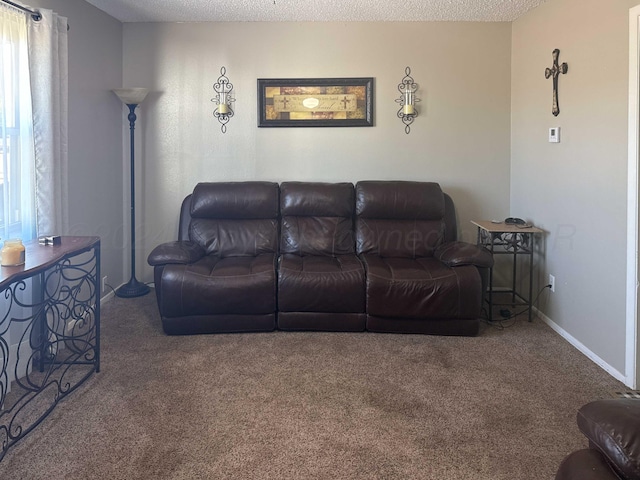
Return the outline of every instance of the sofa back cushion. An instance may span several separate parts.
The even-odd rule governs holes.
[[[353,254],[355,250],[353,231],[354,189],[352,183],[321,183],[299,182],[283,182],[280,187],[281,236],[280,243],[280,252],[301,255],[318,255],[329,256]]]
[[[196,186],[191,197],[189,233],[189,239],[203,247],[208,254],[222,257],[239,256],[254,256],[264,253],[273,253],[277,252],[278,226],[278,184],[269,182],[238,182],[224,183],[201,183]]]
[[[432,256],[434,251],[445,240],[445,200],[443,192],[437,183],[429,182],[383,181],[364,181],[356,184],[356,249],[358,254],[372,254],[384,257],[394,257],[411,258]]]

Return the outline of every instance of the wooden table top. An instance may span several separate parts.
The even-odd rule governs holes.
[[[471,223],[484,230],[490,233],[533,233],[531,234],[539,233],[543,233],[544,231],[534,226],[524,227],[510,224],[506,224],[503,222],[497,223],[490,221],[485,220],[477,221],[472,220]]]
[[[61,236],[61,245],[40,245],[37,239],[31,240],[24,243],[25,249],[25,264],[18,266],[0,266],[0,291],[16,281],[22,280],[33,276],[53,266],[62,259],[91,249],[100,243],[100,237],[88,236]]]

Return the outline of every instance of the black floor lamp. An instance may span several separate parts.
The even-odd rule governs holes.
[[[135,109],[144,99],[149,91],[145,88],[113,89],[113,91],[129,109],[128,117],[130,128],[130,171],[131,205],[130,209],[131,225],[131,277],[128,283],[121,286],[115,291],[115,295],[119,297],[130,298],[142,296],[148,294],[150,289],[147,285],[138,281],[135,275],[135,189],[134,134],[135,124],[136,118]]]

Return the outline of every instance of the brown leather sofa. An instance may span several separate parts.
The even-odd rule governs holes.
[[[442,192],[438,184],[426,182],[369,181],[356,184],[337,183],[286,182],[280,185],[268,182],[202,183],[183,202],[180,215],[178,241],[160,245],[151,252],[147,261],[153,266],[157,301],[165,333],[174,334],[284,330],[370,331],[470,335],[478,333],[483,294],[493,258],[486,249],[456,241],[455,211],[451,198]]]
[[[557,480],[640,480],[640,399],[605,399],[589,403],[580,408],[577,415],[577,423],[579,428],[589,441],[589,448],[578,450],[570,454],[562,461],[555,478]]]

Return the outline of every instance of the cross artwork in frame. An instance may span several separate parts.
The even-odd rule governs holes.
[[[325,78],[303,79],[258,79],[258,127],[307,127],[348,126],[373,126],[373,78]]]

